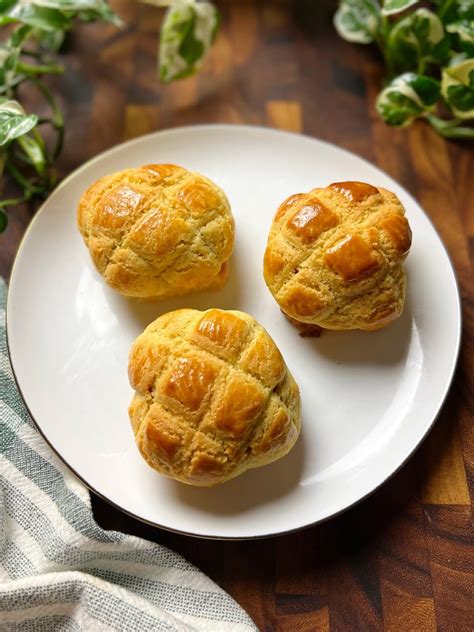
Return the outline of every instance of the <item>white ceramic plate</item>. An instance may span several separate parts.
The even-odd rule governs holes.
[[[336,515],[373,491],[401,466],[423,439],[436,418],[452,379],[460,342],[460,306],[455,276],[444,247],[425,214],[405,190],[377,168],[350,153],[311,138],[261,128],[220,125],[175,129],[146,136],[119,146],[94,159],[73,174],[51,195],[31,224],[16,259],[9,292],[7,319],[9,348],[16,377],[25,400],[42,433],[64,461],[94,491],[128,513],[157,526],[194,535],[218,538],[245,538],[266,536],[298,529]],[[162,313],[182,307],[204,309],[215,307],[247,311],[259,320],[274,337],[301,389],[303,406],[302,435],[289,456],[267,467],[253,470],[219,487],[208,489],[192,488],[162,477],[147,466],[136,449],[126,410],[132,394],[127,378],[127,356],[131,343],[146,325]],[[262,259],[269,225],[277,205],[290,194],[339,180],[362,180],[394,190],[405,206],[413,231],[413,246],[407,261],[408,295],[403,316],[388,328],[375,332],[327,332],[319,339],[301,338],[280,312],[262,279]],[[83,190],[101,176],[117,170],[154,162],[172,162],[206,174],[227,192],[236,221],[237,239],[229,280],[222,292],[191,295],[152,305],[135,304],[108,289],[94,268],[74,222],[76,205]]]

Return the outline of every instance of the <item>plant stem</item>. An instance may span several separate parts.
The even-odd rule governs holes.
[[[43,58],[43,54],[37,51],[31,50],[22,50],[22,55],[38,59],[42,59]]]
[[[427,114],[426,119],[437,132],[444,137],[455,139],[474,139],[474,127],[468,127],[462,124],[463,122],[461,119],[455,118],[448,120],[444,120],[432,114]]]
[[[9,98],[13,98],[13,94],[14,90],[13,89],[18,87],[20,84],[29,79],[26,75],[19,75],[13,79],[8,85],[4,85],[0,86],[0,94],[7,94]]]
[[[59,63],[56,55],[66,32],[72,28],[75,22],[84,19],[88,21],[102,21],[110,23],[121,24],[106,0],[98,0],[97,5],[104,5],[100,10],[84,13],[80,10],[69,10],[58,8],[64,19],[51,31],[38,26],[25,24],[19,13],[14,20],[15,24],[1,44],[2,60],[9,59],[8,63],[1,62],[0,83],[0,97],[20,102],[18,111],[22,114],[19,87],[24,83],[34,84],[51,111],[50,115],[39,117],[35,127],[15,137],[0,149],[0,180],[7,176],[19,188],[18,197],[0,200],[0,233],[4,230],[6,223],[6,215],[3,210],[6,206],[12,206],[26,202],[37,195],[44,195],[53,188],[57,180],[57,174],[53,163],[61,151],[64,140],[64,119],[58,102],[42,79],[46,75],[61,75],[65,68]],[[54,145],[51,152],[39,125],[50,124],[55,134]],[[29,0],[20,0],[19,4],[30,5]],[[5,139],[5,131],[1,129],[1,138]],[[169,0],[170,4],[176,0]]]
[[[448,11],[451,7],[453,3],[453,0],[445,0],[438,12],[438,17],[442,20]]]
[[[426,68],[426,60],[424,57],[420,57],[422,58],[419,58],[417,71],[419,75],[424,75]]]
[[[1,148],[0,153],[0,178],[4,178],[3,177],[4,168],[8,158],[8,152]]]
[[[26,194],[22,196],[21,197],[8,199],[0,201],[0,209],[4,209],[8,207],[9,206],[15,206],[23,203],[26,202],[31,199],[32,195]]]
[[[40,92],[41,92],[51,108],[53,115],[51,122],[57,133],[56,143],[52,153],[52,160],[55,160],[61,151],[64,140],[64,118],[57,102],[48,87],[40,80],[36,78],[32,78],[32,80]]]
[[[44,192],[43,188],[35,186],[28,181],[15,166],[11,163],[7,163],[5,167],[15,181],[23,190],[29,199],[35,194],[39,194]]]
[[[31,133],[34,137],[41,149],[43,154],[47,159],[49,157],[48,156],[44,140],[39,131],[35,128],[34,127],[32,131],[31,129]]]
[[[64,71],[64,67],[60,65],[54,64],[44,65],[46,64],[40,64],[36,65],[32,64],[28,64],[23,62],[19,62],[17,66],[17,71],[33,76],[37,75],[50,74],[62,74]]]
[[[47,124],[54,125],[53,119],[48,117],[39,117],[38,119],[37,126]]]
[[[20,144],[19,143],[15,143],[16,147],[15,148],[14,156],[13,154],[15,160],[22,162],[30,166],[33,164],[31,160],[27,155],[22,149]]]
[[[380,19],[380,27],[375,37],[375,41],[383,57],[387,70],[387,74],[389,78],[392,78],[394,74],[394,66],[390,42],[390,32],[391,28],[390,23],[387,17],[382,15]]]

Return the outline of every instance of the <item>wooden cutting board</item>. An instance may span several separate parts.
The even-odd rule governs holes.
[[[186,538],[140,524],[93,497],[96,518],[105,528],[119,529],[163,543],[182,553],[220,584],[248,611],[262,631],[301,632],[319,631],[474,631],[474,552],[472,510],[474,484],[473,388],[474,362],[474,300],[472,260],[474,249],[474,145],[442,140],[426,125],[420,122],[405,130],[388,129],[375,113],[374,100],[380,86],[382,66],[374,49],[349,44],[339,39],[330,22],[337,3],[328,0],[230,1],[218,3],[222,10],[222,30],[200,76],[164,87],[157,82],[155,57],[161,12],[131,0],[118,0],[113,3],[128,25],[122,32],[106,25],[82,25],[73,35],[64,56],[68,71],[55,84],[64,106],[67,124],[65,149],[58,166],[64,176],[92,156],[123,140],[166,127],[212,122],[257,124],[306,133],[352,150],[386,170],[420,201],[444,240],[458,274],[463,300],[464,328],[461,355],[454,383],[435,428],[415,455],[396,476],[365,502],[334,520],[299,533],[263,541],[215,542]],[[24,206],[11,213],[8,231],[0,237],[0,273],[7,278],[21,237],[34,209]]]

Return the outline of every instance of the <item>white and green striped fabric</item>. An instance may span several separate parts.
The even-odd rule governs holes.
[[[29,632],[46,631],[99,631],[228,632],[255,632],[256,628],[248,616],[229,595],[179,555],[162,546],[116,532],[103,531],[93,520],[88,492],[51,451],[37,431],[16,388],[7,354],[5,331],[6,286],[0,281],[0,536],[0,630]]]

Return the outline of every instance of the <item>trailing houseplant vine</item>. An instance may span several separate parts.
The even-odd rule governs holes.
[[[0,24],[5,35],[0,45],[0,232],[6,229],[9,208],[37,197],[45,197],[57,182],[55,163],[63,144],[65,122],[58,102],[48,85],[48,76],[61,74],[64,70],[60,60],[60,49],[66,35],[79,22],[107,21],[121,27],[122,21],[113,11],[106,0],[0,0]],[[210,2],[191,0],[145,0],[150,4],[167,8],[160,36],[159,55],[159,75],[162,81],[167,82],[188,76],[197,71],[213,41],[218,27],[218,12]],[[25,85],[35,88],[42,101],[37,100],[41,112],[47,106],[50,114],[43,116],[25,111],[21,101]],[[4,193],[7,179],[14,184],[18,194],[7,198]],[[48,126],[53,132],[53,141],[46,142],[45,130]]]
[[[335,26],[340,36],[351,42],[377,45],[384,59],[386,70],[386,84],[376,99],[376,109],[383,120],[389,125],[401,127],[409,125],[416,119],[424,119],[440,134],[449,138],[474,139],[474,34],[474,0],[434,0],[430,2],[414,0],[341,0],[334,19]]]

